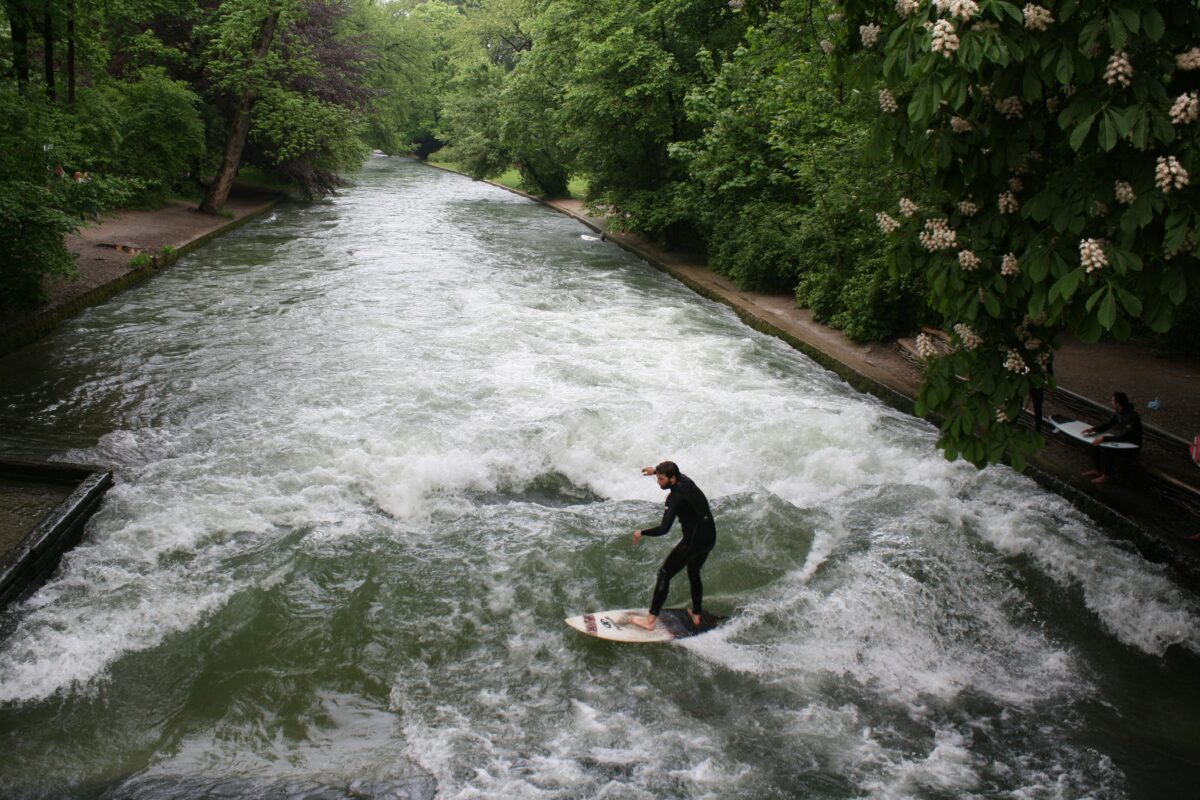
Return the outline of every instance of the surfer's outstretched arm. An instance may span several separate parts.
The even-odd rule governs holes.
[[[676,510],[680,500],[681,496],[673,492],[667,499],[666,508],[661,523],[655,527],[641,530],[641,535],[646,536],[661,536],[667,534],[674,523],[676,516]]]

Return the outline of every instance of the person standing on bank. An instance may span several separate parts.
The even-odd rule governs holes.
[[[675,462],[665,461],[656,466],[642,468],[643,475],[654,475],[661,489],[669,491],[662,520],[657,527],[635,531],[633,535],[634,545],[638,544],[643,536],[657,537],[667,534],[678,516],[682,531],[682,539],[671,551],[659,569],[648,615],[630,615],[629,621],[648,630],[653,629],[659,614],[667,598],[671,578],[686,567],[692,595],[692,607],[687,611],[691,620],[698,627],[701,623],[703,586],[700,571],[716,542],[716,526],[706,497],[691,479],[680,473]]]
[[[1123,451],[1100,446],[1106,442],[1126,442],[1136,445],[1139,449],[1132,451],[1131,458],[1135,457],[1143,443],[1143,430],[1140,416],[1135,410],[1133,404],[1124,392],[1114,392],[1112,398],[1113,416],[1106,422],[1083,431],[1084,435],[1096,435],[1091,448],[1092,457],[1095,468],[1084,473],[1086,477],[1091,477],[1093,483],[1105,483],[1110,479],[1117,454]]]

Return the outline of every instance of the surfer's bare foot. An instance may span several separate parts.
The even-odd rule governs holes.
[[[649,614],[645,615],[635,614],[631,614],[626,618],[630,623],[648,630],[653,630],[655,626],[657,617]]]
[[[687,612],[692,622],[696,627],[700,627],[702,623],[702,619],[701,615],[696,613],[690,609],[688,609]]]

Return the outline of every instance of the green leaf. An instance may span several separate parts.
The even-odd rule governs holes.
[[[1109,11],[1109,38],[1111,46],[1115,50],[1123,50],[1126,43],[1128,33],[1121,16],[1115,8]]]
[[[1116,319],[1116,301],[1113,293],[1110,288],[1106,293],[1103,300],[1100,304],[1098,314],[1098,320],[1103,327],[1107,330],[1111,329]]]
[[[984,304],[987,311],[992,318],[1001,318],[1001,307],[999,301],[995,295],[989,292],[984,294]]]
[[[1063,47],[1057,63],[1055,71],[1055,76],[1061,84],[1066,85],[1070,83],[1074,75],[1074,65],[1071,51]]]
[[[1137,9],[1126,6],[1120,6],[1117,10],[1123,22],[1130,33],[1137,33],[1140,28],[1140,16]]]
[[[1131,105],[1122,110],[1110,109],[1107,113],[1113,114],[1113,121],[1118,133],[1122,137],[1126,137],[1130,132],[1139,115],[1139,108],[1135,105]]]
[[[1025,259],[1025,263],[1026,269],[1031,280],[1036,284],[1042,283],[1049,273],[1050,263],[1049,255],[1045,249],[1039,247],[1029,252]]]
[[[1037,288],[1030,296],[1028,307],[1028,313],[1031,317],[1038,318],[1043,314],[1046,305],[1047,295],[1046,291]]]
[[[1049,299],[1053,300],[1056,296],[1061,297],[1064,301],[1069,300],[1076,290],[1084,274],[1081,268],[1070,271],[1054,283],[1049,291]]]
[[[1143,307],[1139,298],[1132,293],[1118,286],[1117,290],[1121,305],[1130,316],[1139,317],[1142,313]]]
[[[1098,141],[1101,147],[1106,151],[1112,150],[1115,146],[1118,140],[1117,130],[1116,125],[1113,120],[1114,114],[1110,109],[1106,109],[1104,113],[1098,136]]]
[[[1151,41],[1159,41],[1165,33],[1165,23],[1160,13],[1154,7],[1150,6],[1145,9],[1142,13],[1142,26],[1144,31]]]
[[[1151,297],[1143,319],[1154,333],[1165,333],[1170,330],[1174,322],[1174,306],[1161,297]]]
[[[1073,150],[1079,151],[1096,117],[1097,113],[1092,113],[1083,120],[1073,131],[1070,136],[1069,143]]]

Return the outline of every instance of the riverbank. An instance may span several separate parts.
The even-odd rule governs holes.
[[[32,342],[54,329],[61,321],[145,279],[211,239],[238,227],[271,209],[281,199],[273,194],[255,190],[242,190],[232,196],[226,206],[226,215],[217,216],[200,213],[191,202],[175,200],[160,208],[149,210],[122,210],[104,217],[67,238],[68,249],[76,256],[77,275],[73,278],[56,280],[48,287],[49,301],[0,321],[0,356],[11,352]]]
[[[1181,505],[1163,501],[1162,494],[1147,490],[1148,483],[1172,482],[1168,487],[1188,497],[1200,496],[1200,472],[1186,461],[1186,449],[1174,452],[1200,430],[1200,406],[1195,389],[1200,376],[1200,361],[1178,358],[1161,358],[1148,348],[1128,343],[1083,344],[1069,338],[1055,357],[1060,391],[1047,397],[1046,415],[1082,416],[1079,404],[1070,398],[1090,400],[1083,413],[1102,414],[1112,390],[1126,390],[1140,402],[1144,421],[1175,437],[1169,453],[1147,451],[1139,461],[1141,474],[1153,473],[1152,481],[1115,481],[1098,487],[1081,475],[1091,465],[1087,452],[1049,434],[1046,446],[1030,460],[1029,473],[1037,482],[1066,498],[1116,536],[1133,543],[1146,558],[1171,566],[1185,584],[1200,593],[1200,544],[1186,539],[1200,533],[1200,519]],[[896,408],[912,414],[923,376],[905,353],[901,342],[858,343],[834,329],[815,321],[810,310],[795,307],[794,297],[741,290],[729,279],[708,268],[702,254],[680,250],[666,250],[636,236],[611,230],[604,219],[588,215],[581,199],[548,200],[501,184],[494,184],[569,215],[617,245],[676,277],[698,293],[729,306],[751,327],[778,336],[864,392],[871,393]],[[1145,403],[1157,398],[1160,410],[1148,410]]]

